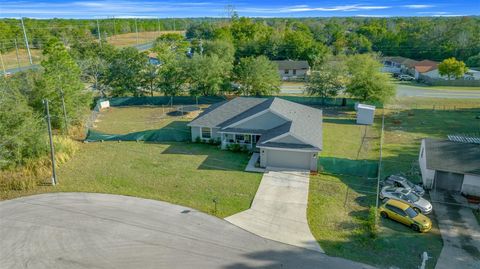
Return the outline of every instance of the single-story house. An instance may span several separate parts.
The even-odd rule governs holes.
[[[382,72],[394,73],[399,74],[407,74],[414,75],[415,73],[415,65],[419,62],[412,59],[404,57],[398,56],[394,56],[392,57],[384,57],[383,59],[383,63]]]
[[[311,107],[292,102],[279,98],[262,98],[238,97],[231,100],[212,105],[187,125],[191,127],[192,141],[199,139],[206,140],[214,139],[220,140],[222,149],[226,149],[229,145],[238,144],[254,151],[260,151],[260,167],[274,167],[304,169],[313,171],[317,170],[318,153],[322,150],[322,111]]]
[[[479,71],[472,69],[468,69],[468,70],[464,75],[464,79],[469,80],[480,80],[480,71]]]
[[[422,140],[419,156],[419,162],[423,184],[426,189],[432,189],[453,191],[480,197],[480,143],[475,143],[474,139],[467,139],[464,141],[458,141],[454,139],[440,140],[427,138]]]
[[[310,73],[310,67],[307,61],[297,60],[284,60],[282,61],[272,61],[275,62],[278,66],[278,71],[282,79],[282,80],[299,79],[305,79]]]
[[[425,76],[432,79],[443,79],[447,77],[445,77],[440,75],[438,69],[438,65],[439,63],[434,61],[428,60],[423,60],[415,64],[415,79],[421,78],[421,76]]]

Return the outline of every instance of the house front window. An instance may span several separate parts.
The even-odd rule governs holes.
[[[296,71],[298,70],[294,69],[293,70],[293,75],[296,75]]]
[[[210,139],[211,137],[211,128],[206,127],[202,127],[201,130],[201,137],[204,139]]]
[[[289,74],[289,70],[287,69],[285,69],[284,72],[284,74]]]

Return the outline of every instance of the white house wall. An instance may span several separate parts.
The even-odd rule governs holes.
[[[435,171],[427,168],[426,159],[426,157],[428,153],[426,150],[425,146],[425,142],[426,141],[422,140],[419,155],[419,164],[421,172],[422,177],[422,181],[425,188],[430,189],[432,188],[435,175]],[[422,150],[423,152],[423,157],[422,154]]]
[[[195,142],[197,138],[197,137],[201,138],[201,127],[193,126],[191,128],[191,137],[193,142]],[[211,131],[211,138],[214,139],[219,139],[220,137],[219,128],[212,128]]]
[[[464,177],[462,188],[461,192],[468,195],[479,196],[480,196],[480,177],[479,175],[475,175],[465,174]]]
[[[237,125],[233,125],[231,126],[235,128],[250,129],[261,129],[266,130],[271,129],[280,125],[286,122],[287,121],[271,112],[267,112],[251,119],[247,121]]]
[[[199,138],[200,136],[200,129],[201,131],[200,127],[198,127],[192,126],[191,128],[191,132],[192,142],[195,142],[198,136]]]

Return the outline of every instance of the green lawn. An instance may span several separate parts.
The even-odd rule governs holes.
[[[186,124],[192,117],[196,116],[196,112],[182,117],[178,116],[172,116],[168,115],[172,112],[172,108],[155,106],[135,106],[133,107],[113,107],[101,112],[96,121],[94,130],[110,134],[124,134],[141,131],[154,129],[167,128],[171,127],[176,128],[175,122]]]
[[[383,151],[384,162],[383,173],[384,175],[401,172],[413,172],[418,171],[417,164],[418,155],[421,139],[426,137],[437,138],[445,138],[450,134],[480,134],[480,119],[475,118],[480,115],[480,105],[478,101],[474,102],[470,100],[444,99],[422,100],[418,98],[415,104],[409,103],[412,99],[401,99],[396,101],[405,106],[401,109],[387,109],[386,112],[384,146]],[[423,106],[434,101],[437,106],[435,110],[427,108]],[[410,109],[406,107],[413,107]]]
[[[366,222],[369,207],[375,205],[376,187],[376,179],[347,175],[320,174],[311,177],[310,184],[308,214],[309,225],[313,234],[327,254],[346,258],[382,267],[415,268],[421,264],[420,255],[425,250],[432,258],[428,263],[428,268],[433,268],[443,245],[433,214],[434,227],[431,232],[426,234],[418,234],[403,226],[390,220],[382,220],[378,238],[374,240],[368,237],[366,230]],[[447,134],[480,132],[480,120],[474,118],[480,114],[480,106],[477,100],[439,99],[406,98],[394,100],[390,106],[395,108],[385,109],[385,131],[384,136],[382,178],[392,173],[404,172],[418,179],[416,162],[421,139],[425,137],[445,138]],[[379,137],[381,126],[381,110],[377,111],[377,117],[374,125],[370,127],[355,125],[354,112],[338,112],[325,110],[324,127],[324,149],[319,158],[333,158],[354,160],[359,162],[365,160],[379,160]],[[436,110],[432,109],[432,104],[436,104]]]
[[[428,262],[428,268],[433,268],[442,247],[442,240],[436,223],[433,230],[425,234],[419,234],[402,225],[387,219],[381,221],[377,239],[370,238],[367,231],[366,222],[369,206],[375,205],[375,191],[376,181],[358,177],[322,174],[310,178],[308,217],[310,228],[314,236],[328,255],[337,256],[385,268],[393,267],[398,268],[416,268],[421,264],[420,254],[425,250],[433,259]]]
[[[17,196],[48,192],[93,192],[117,194],[160,200],[191,207],[222,218],[249,208],[261,179],[261,174],[243,172],[250,156],[245,154],[219,150],[216,146],[211,145],[188,143],[167,143],[161,144],[129,142],[97,142],[93,143],[81,144],[79,149],[72,159],[58,168],[58,185],[54,187],[48,186],[40,186],[30,191],[2,193],[1,199],[9,199]],[[213,199],[219,202],[215,213]]]

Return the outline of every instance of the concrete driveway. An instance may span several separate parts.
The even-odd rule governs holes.
[[[168,268],[213,268],[236,269],[261,268],[371,268],[346,260],[327,256],[320,253],[264,239],[241,229],[225,221],[191,209],[158,201],[115,195],[79,193],[59,193],[38,195],[0,202],[0,268]]]
[[[453,268],[472,269],[480,269],[480,226],[474,216],[471,208],[457,205],[466,202],[464,197],[441,192],[432,193],[432,199],[442,202],[433,202],[434,209],[438,222],[444,245],[439,258],[437,262],[436,269],[449,269]]]
[[[316,251],[323,252],[321,248],[311,233],[308,225],[306,213],[307,208],[309,184],[309,172],[270,168],[267,168],[253,202],[251,208],[247,210],[226,218],[226,220],[248,231],[265,238]]]

